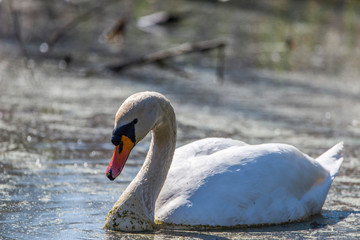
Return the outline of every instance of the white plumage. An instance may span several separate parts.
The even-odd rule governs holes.
[[[284,144],[273,144],[249,145],[240,141],[222,138],[206,138],[186,145],[175,150],[176,138],[176,125],[175,114],[169,101],[162,94],[151,92],[142,92],[129,97],[117,111],[113,141],[116,146],[113,158],[107,170],[107,176],[113,181],[120,172],[133,146],[146,136],[148,132],[152,131],[152,139],[149,151],[142,167],[137,175],[117,201],[107,217],[105,227],[113,230],[132,231],[152,230],[159,227],[196,228],[203,227],[210,228],[233,227],[245,225],[275,224],[301,220],[320,212],[331,184],[337,173],[343,160],[342,153],[343,144],[339,143],[315,160],[292,146]]]
[[[156,202],[155,215],[156,220],[167,223],[190,225],[229,226],[280,223],[299,220],[320,212],[333,178],[330,174],[330,169],[326,169],[317,161],[302,153],[294,147],[284,144],[274,144],[248,145],[242,142],[230,139],[216,138],[206,138],[176,149],[172,164],[164,185]],[[332,149],[333,154],[341,151],[342,143]],[[334,163],[339,167],[342,160],[339,156]]]

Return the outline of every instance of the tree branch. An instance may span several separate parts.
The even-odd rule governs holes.
[[[121,63],[117,64],[109,64],[104,67],[115,72],[119,72],[126,69],[137,66],[162,62],[167,59],[177,56],[191,53],[196,52],[204,52],[209,51],[214,49],[218,49],[217,76],[219,80],[223,80],[224,70],[224,61],[225,55],[224,50],[227,43],[223,40],[207,40],[209,41],[204,41],[193,43],[185,43],[175,47],[148,54],[140,57],[136,59]]]

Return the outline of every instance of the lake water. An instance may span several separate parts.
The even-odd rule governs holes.
[[[154,45],[160,49],[184,40],[196,26],[196,39],[231,36],[225,81],[221,84],[216,80],[213,54],[182,57],[176,60],[191,76],[186,79],[173,72],[149,66],[131,70],[118,75],[95,73],[88,70],[79,70],[87,59],[93,63],[105,59],[110,62],[115,57],[82,57],[82,62],[67,71],[59,70],[56,61],[44,64],[34,69],[32,75],[12,53],[17,44],[7,43],[1,47],[3,60],[0,64],[0,239],[133,239],[232,239],[287,238],[292,239],[307,238],[358,239],[360,235],[360,84],[356,60],[360,52],[357,37],[351,36],[351,29],[358,29],[356,9],[358,5],[345,4],[342,11],[338,10],[338,6],[317,4],[311,1],[293,6],[284,4],[274,5],[222,5],[194,2],[173,3],[166,7],[190,6],[201,9],[199,14],[181,24],[178,31],[163,28],[159,35],[148,35],[152,40],[159,39]],[[301,223],[226,231],[180,231],[160,230],[153,233],[129,234],[103,230],[104,220],[109,210],[140,168],[148,148],[149,137],[143,140],[133,151],[122,174],[113,183],[106,178],[105,171],[112,155],[113,147],[110,141],[115,113],[122,102],[133,93],[147,90],[158,91],[166,95],[172,102],[176,112],[178,123],[178,146],[201,138],[214,136],[235,138],[252,144],[267,142],[282,142],[294,145],[311,156],[316,157],[339,141],[345,141],[345,159],[342,167],[330,190],[321,214]],[[296,48],[286,53],[284,41],[289,31],[295,31]],[[164,5],[159,3],[149,10],[149,6],[133,6],[138,14],[160,9]],[[208,26],[215,26],[206,32],[197,24],[198,19],[210,16]],[[325,9],[320,16],[315,13],[304,16],[300,12],[316,8]],[[343,16],[342,24],[331,22],[333,16]],[[138,42],[143,50],[147,46],[143,39]],[[130,37],[142,34],[130,29]],[[68,42],[70,47],[80,44],[76,42]],[[83,49],[79,46],[79,53],[84,54]],[[67,48],[60,46],[60,52]]]

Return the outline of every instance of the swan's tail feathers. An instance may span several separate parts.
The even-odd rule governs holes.
[[[343,147],[343,142],[340,142],[324,153],[316,159],[325,169],[329,171],[332,180],[335,178],[343,161],[343,153],[342,155]]]

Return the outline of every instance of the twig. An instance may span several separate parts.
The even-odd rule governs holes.
[[[20,49],[22,54],[26,59],[27,60],[29,59],[29,55],[25,45],[23,39],[21,35],[21,28],[20,26],[18,13],[13,7],[12,1],[10,0],[8,3],[9,9],[11,14],[14,27],[14,33]]]
[[[118,72],[131,67],[160,62],[173,57],[177,56],[191,53],[196,52],[204,52],[215,49],[219,49],[219,60],[217,68],[217,76],[222,80],[224,71],[223,69],[224,65],[224,49],[226,45],[226,42],[222,40],[210,40],[208,41],[203,41],[195,43],[185,43],[170,49],[163,50],[143,56],[137,59],[122,63],[118,64],[115,64],[104,66],[108,69],[115,72]]]
[[[118,42],[122,42],[123,39],[125,34],[126,20],[123,16],[120,16],[111,27],[111,28],[103,32],[102,36],[101,37],[108,42],[112,42],[113,43]]]
[[[190,78],[191,74],[184,70],[180,68],[170,64],[164,61],[159,61],[155,63],[157,64],[157,66],[166,70],[169,70],[176,73],[178,75],[183,78],[188,79]]]
[[[222,84],[224,80],[225,64],[225,45],[224,45],[218,48],[217,62],[216,73],[216,74],[218,81],[220,81]]]
[[[20,24],[18,12],[13,8],[13,4],[12,0],[9,0],[8,3],[9,9],[11,14],[14,27],[14,33],[16,38],[22,55],[24,59],[24,64],[25,68],[29,70],[30,74],[30,78],[34,81],[35,80],[34,67],[34,61],[31,59],[26,47],[26,46],[21,34],[21,26]]]

